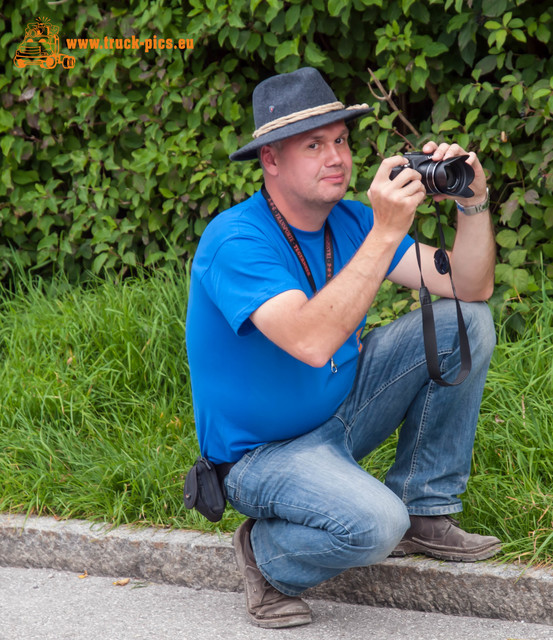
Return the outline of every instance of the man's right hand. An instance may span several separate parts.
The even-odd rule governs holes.
[[[407,163],[404,157],[397,155],[383,160],[367,193],[374,215],[374,226],[371,232],[389,240],[396,237],[398,244],[408,232],[412,224],[416,210],[426,196],[426,190],[421,181],[420,173],[410,168],[403,169],[394,179],[390,181],[390,175],[393,168]]]

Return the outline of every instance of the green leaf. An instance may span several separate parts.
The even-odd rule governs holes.
[[[412,76],[411,85],[414,91],[417,91],[425,88],[427,77],[428,79],[428,70],[416,67],[413,72]]]
[[[442,43],[435,41],[437,42],[432,42],[426,45],[424,49],[424,54],[428,57],[437,57],[448,51],[448,47]]]
[[[512,16],[512,12],[507,12],[503,14],[502,21],[503,26],[507,27],[509,24],[511,20]]]
[[[517,232],[510,230],[501,230],[496,236],[496,242],[502,247],[511,249],[515,247],[517,243]]]
[[[275,62],[279,62],[285,58],[289,56],[298,54],[298,40],[287,40],[278,45],[275,51]]]
[[[304,56],[307,63],[316,67],[320,66],[326,59],[326,55],[322,52],[316,44],[311,42],[307,44],[305,49]]]
[[[330,16],[337,17],[346,9],[349,0],[328,0],[328,11]]]
[[[528,291],[530,278],[529,274],[527,270],[523,269],[516,268],[514,269],[513,278],[512,284],[518,293],[525,293]]]
[[[11,113],[1,108],[0,109],[0,132],[7,131],[13,127],[15,123],[15,120]]]
[[[477,109],[473,109],[468,112],[465,121],[465,130],[469,130],[473,126],[472,125],[477,119],[480,113],[480,108],[475,108]]]
[[[274,33],[270,32],[266,32],[263,37],[264,41],[268,46],[273,47],[277,47],[279,43],[279,41],[277,37]]]
[[[292,31],[294,27],[298,24],[300,17],[301,8],[299,4],[295,4],[290,7],[286,13],[285,21],[285,25],[287,32]]]
[[[128,251],[123,254],[122,259],[123,264],[131,265],[132,266],[137,266],[136,255],[133,251]]]
[[[524,98],[524,89],[522,85],[520,84],[516,84],[518,85],[513,86],[512,91],[513,98],[518,102],[522,102]]]
[[[518,267],[524,263],[527,255],[527,251],[523,249],[518,249],[510,252],[509,255],[509,264],[514,267]]]
[[[421,229],[425,237],[431,240],[434,236],[437,224],[437,219],[433,216],[428,216],[424,221]]]
[[[544,89],[539,89],[532,93],[532,98],[534,99],[538,99],[542,97],[549,96],[551,95],[551,90],[548,88],[542,88]]]
[[[49,249],[57,245],[59,240],[57,234],[53,233],[41,239],[37,246],[37,250],[40,251],[44,249]]]
[[[161,261],[162,261],[165,256],[164,252],[159,251],[149,253],[144,262],[145,266],[150,266]]]
[[[537,29],[536,34],[537,39],[543,43],[549,43],[551,38],[551,32],[548,26],[544,24],[540,24]]]
[[[208,224],[206,219],[202,218],[198,218],[194,223],[194,232],[199,238],[203,233]]]
[[[450,119],[445,121],[440,125],[438,130],[439,132],[448,131],[461,127],[461,124],[456,120]]]
[[[502,16],[505,12],[509,4],[509,0],[482,0],[482,13],[487,16],[497,17]]]
[[[498,30],[495,34],[496,38],[495,39],[498,50],[502,48],[508,34],[509,33],[505,30]]]
[[[307,33],[313,21],[314,17],[314,11],[312,5],[302,6],[301,13],[300,25],[302,33]]]
[[[384,155],[386,150],[388,137],[388,131],[382,131],[377,137],[377,148],[379,153],[383,155]]]
[[[482,74],[487,74],[491,72],[496,69],[497,65],[497,55],[488,55],[481,60],[476,64],[476,68],[480,70]]]
[[[449,99],[444,95],[440,95],[438,99],[434,105],[432,111],[432,119],[435,124],[441,124],[449,114],[450,110]]]
[[[29,171],[16,170],[12,172],[13,181],[17,184],[24,185],[40,181],[39,180],[39,177],[37,172],[33,170]]]

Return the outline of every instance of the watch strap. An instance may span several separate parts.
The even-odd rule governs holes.
[[[457,201],[455,201],[458,211],[468,216],[475,215],[482,212],[486,211],[489,207],[489,190],[487,187],[486,192],[486,196],[485,200],[481,203],[474,205],[465,206],[461,204]]]

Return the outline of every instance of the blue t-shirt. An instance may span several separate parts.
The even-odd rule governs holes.
[[[274,219],[260,191],[252,197],[217,216],[203,232],[193,263],[187,316],[186,335],[196,427],[201,453],[216,463],[237,461],[245,452],[265,443],[293,438],[312,430],[328,419],[347,396],[354,381],[358,356],[361,349],[360,337],[364,320],[333,357],[338,372],[332,373],[330,366],[314,368],[296,359],[267,339],[249,320],[250,314],[269,299],[287,290],[301,289],[311,298],[313,293],[298,259]],[[335,274],[353,257],[373,225],[372,210],[359,202],[342,200],[333,208],[328,219],[332,231]],[[325,285],[324,230],[308,232],[293,228],[294,232],[310,267],[318,290]],[[414,240],[407,235],[396,252],[388,271],[392,271]]]

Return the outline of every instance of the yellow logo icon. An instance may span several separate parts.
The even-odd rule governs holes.
[[[24,68],[28,65],[34,65],[49,69],[53,69],[58,64],[62,64],[63,68],[68,69],[75,67],[75,57],[60,53],[59,26],[52,24],[49,18],[36,18],[35,23],[29,23],[26,28],[24,39],[17,48],[13,61],[16,67]]]

